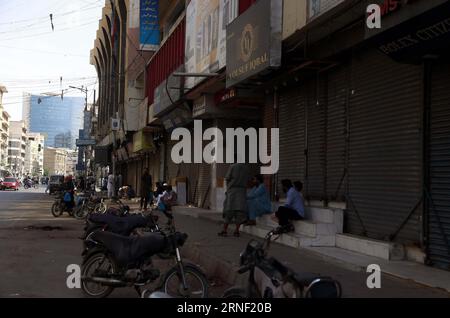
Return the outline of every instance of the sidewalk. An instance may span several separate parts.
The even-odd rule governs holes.
[[[331,276],[339,280],[343,287],[345,297],[393,297],[450,297],[450,272],[443,271],[416,263],[400,261],[388,261],[333,247],[294,248],[275,243],[270,246],[269,254],[294,270],[315,273],[320,275]],[[186,245],[182,250],[184,257],[201,266],[210,278],[216,278],[230,285],[242,285],[246,283],[247,275],[238,275],[240,253],[244,250],[250,240],[259,238],[243,233],[240,238],[231,237],[223,238],[217,235],[223,223],[221,212],[186,206],[178,206],[173,208],[177,229],[188,233],[189,237]],[[382,270],[382,288],[378,290],[368,290],[366,283],[368,275],[365,270],[369,264],[378,264]],[[133,210],[139,210],[139,203],[135,200],[126,202]]]
[[[394,292],[403,284],[410,285],[411,290],[402,289],[402,293],[393,297],[406,297],[411,292],[415,295],[414,290],[422,288],[434,292],[442,291],[444,297],[450,297],[450,272],[444,271],[416,263],[405,261],[388,261],[334,247],[313,247],[297,249],[278,244],[273,244],[270,251],[271,255],[276,257],[295,270],[312,272],[329,276],[333,271],[338,276],[332,275],[340,280],[339,276],[346,277],[351,277],[351,281],[341,282],[350,290],[364,290],[363,294],[356,294],[357,297],[365,297],[368,291],[366,284],[367,275],[366,270],[368,265],[377,264],[381,267],[383,274],[383,297],[387,296],[386,292],[388,287]],[[222,222],[222,213],[215,211],[201,209],[193,207],[174,207],[174,212],[177,217],[177,226],[182,228],[189,223],[197,223],[196,231],[188,233],[196,238],[197,242],[190,244],[187,253],[189,258],[199,263],[230,284],[243,283],[245,278],[240,277],[235,273],[238,268],[239,255],[250,239],[255,238],[249,235],[243,234],[241,238],[217,238]],[[372,296],[378,292],[371,291],[367,294]],[[180,219],[180,215],[186,217]]]

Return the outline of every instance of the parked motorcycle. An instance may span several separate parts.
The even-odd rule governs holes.
[[[74,215],[76,219],[81,220],[85,220],[88,215],[93,214],[99,214],[106,213],[107,207],[105,203],[103,198],[99,198],[92,194],[80,197],[80,201],[75,210]]]
[[[255,240],[251,240],[244,251],[240,254],[240,268],[238,272],[242,274],[250,271],[247,287],[233,287],[224,292],[223,298],[340,298],[342,294],[341,284],[330,277],[319,276],[311,273],[296,273],[284,265],[274,258],[266,256],[271,242],[273,238],[277,239],[280,233],[275,230],[269,232],[263,242]]]
[[[155,290],[160,290],[171,297],[195,297],[206,298],[208,294],[208,283],[204,274],[197,266],[184,263],[181,256],[180,249],[187,239],[187,234],[176,232],[173,227],[169,233],[158,232],[140,236],[122,236],[108,231],[95,231],[89,234],[85,241],[95,244],[95,248],[83,251],[84,260],[82,267],[82,290],[89,297],[101,298],[106,297],[116,288],[125,287],[134,287],[141,298],[142,294],[141,288],[160,279]],[[175,259],[176,265],[163,275],[152,263],[152,256],[160,253],[171,254]]]

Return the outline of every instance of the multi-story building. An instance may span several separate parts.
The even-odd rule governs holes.
[[[27,140],[27,130],[23,121],[11,121],[10,124],[8,150],[8,165],[10,170],[15,177],[21,178],[25,173],[25,163]]]
[[[67,175],[67,165],[68,151],[67,149],[59,148],[48,147],[44,149],[44,170],[46,174],[51,175]]]
[[[44,172],[44,145],[45,139],[43,134],[37,133],[28,133],[27,136],[26,152],[25,161],[25,174],[32,176],[42,176]]]
[[[428,1],[399,1],[397,6],[385,5],[389,1],[302,0],[207,0],[140,2],[153,7],[140,7],[137,0],[124,0],[106,4],[90,60],[98,71],[99,89],[96,161],[103,166],[109,165],[123,173],[125,182],[139,189],[139,177],[144,167],[149,167],[154,179],[172,182],[183,179],[187,184],[188,201],[200,207],[221,209],[224,193],[224,176],[229,165],[218,162],[175,164],[171,159],[171,150],[175,144],[170,137],[174,128],[185,127],[193,134],[194,120],[202,120],[203,130],[210,128],[262,127],[278,129],[279,143],[270,141],[270,152],[278,154],[279,169],[264,179],[272,197],[284,199],[280,184],[281,179],[301,180],[304,184],[303,194],[309,207],[317,207],[333,216],[336,208],[344,212],[339,237],[331,235],[327,244],[351,247],[358,239],[382,241],[383,246],[399,244],[428,264],[450,270],[450,181],[449,151],[450,147],[450,65],[448,58],[450,43],[447,25],[450,18],[450,3],[444,0]],[[382,28],[372,28],[368,22],[367,4],[381,3]],[[140,31],[139,44],[149,56],[137,55],[126,33],[127,27]],[[128,66],[140,60],[146,65],[129,71]],[[111,118],[118,117],[120,123],[113,128]],[[150,10],[158,15],[145,14]]]
[[[75,176],[77,172],[77,169],[76,169],[78,162],[78,151],[67,149],[66,167],[65,174],[65,175],[70,176]]]
[[[58,96],[43,96],[24,93],[23,100],[23,119],[29,132],[36,133],[41,133],[45,135],[45,146],[48,147],[75,149],[79,130],[83,128],[83,111],[85,107],[85,99],[81,97],[73,97],[65,96],[62,98]]]
[[[7,93],[6,87],[0,85],[0,170],[6,172],[8,165],[8,150],[9,128],[10,115],[4,110],[2,103],[3,98],[3,94]]]

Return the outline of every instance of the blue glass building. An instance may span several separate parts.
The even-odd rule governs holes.
[[[45,147],[51,147],[75,149],[78,136],[79,130],[83,128],[83,121],[85,102],[83,97],[64,97],[62,100],[60,96],[53,97],[27,94],[23,95],[23,117],[28,131],[35,133],[41,133],[45,135]]]

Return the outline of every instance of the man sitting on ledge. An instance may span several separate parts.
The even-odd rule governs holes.
[[[276,231],[280,233],[285,233],[294,231],[295,229],[291,221],[299,220],[303,220],[305,215],[305,211],[303,197],[300,191],[301,191],[303,186],[301,182],[296,182],[296,187],[294,187],[291,180],[287,179],[281,181],[283,192],[287,194],[287,199],[285,205],[279,207],[272,219],[277,220],[280,227]]]

